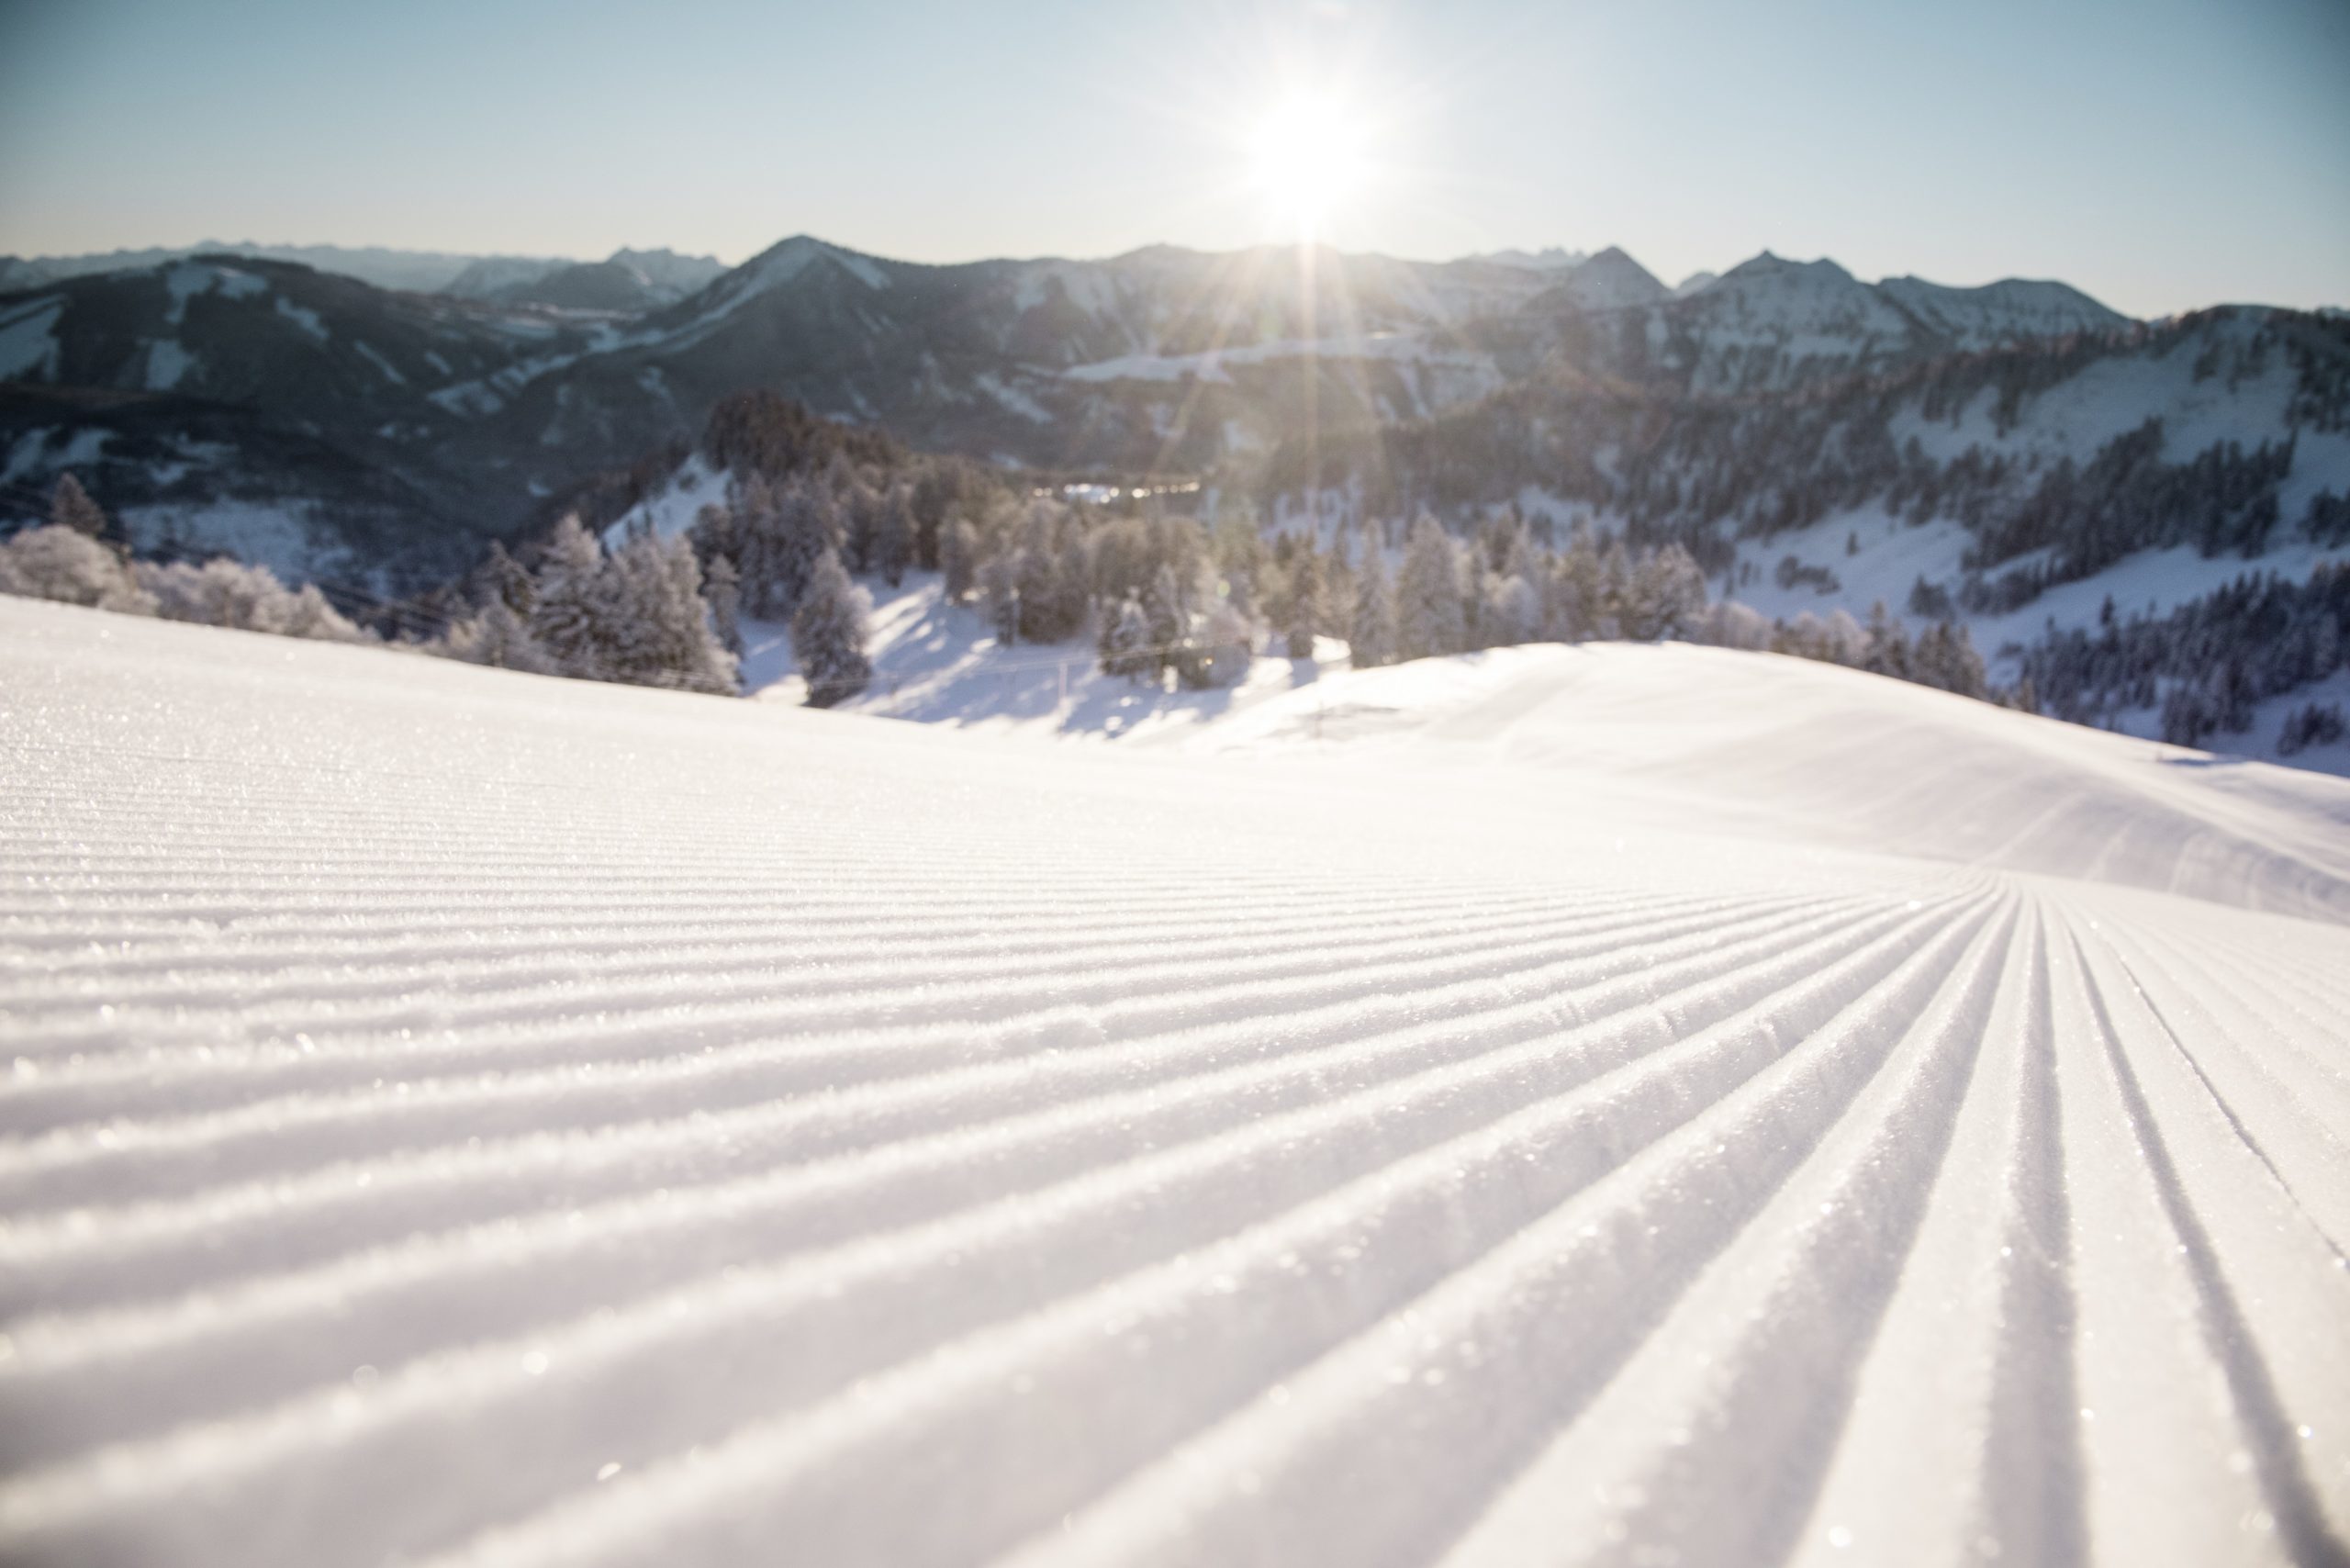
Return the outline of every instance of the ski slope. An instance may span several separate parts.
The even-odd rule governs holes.
[[[0,1562],[78,1564],[1100,1563],[2338,1563],[2350,1530],[2350,948],[2344,865],[2350,785],[2250,764],[2231,767],[1817,666],[1707,649],[1519,650],[1281,692],[1143,744],[1086,745],[580,683],[4,599],[0,622]]]

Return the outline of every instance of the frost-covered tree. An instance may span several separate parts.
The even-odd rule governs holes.
[[[1423,513],[1412,527],[1396,588],[1397,653],[1400,658],[1412,659],[1460,651],[1466,645],[1467,628],[1459,567],[1453,542],[1432,516]]]
[[[1883,600],[1874,603],[1866,627],[1866,640],[1861,665],[1872,672],[1907,680],[1913,678],[1910,642],[1902,622],[1892,615]]]
[[[1545,573],[1541,588],[1543,599],[1543,635],[1546,640],[1572,643],[1602,635],[1610,612],[1606,600],[1606,588],[1600,554],[1585,524],[1579,521],[1572,526],[1567,543]]]
[[[2340,704],[2325,704],[2311,701],[2288,713],[2281,724],[2276,753],[2281,757],[2297,756],[2312,746],[2338,745],[2345,735],[2344,719]]]
[[[166,619],[324,641],[367,642],[375,639],[335,610],[313,584],[289,591],[267,567],[218,558],[199,565],[139,563],[134,569],[142,586],[155,598],[158,613]]]
[[[533,581],[532,604],[528,624],[533,638],[554,662],[556,673],[590,680],[611,678],[605,655],[604,620],[609,613],[609,596],[602,579],[603,555],[601,547],[575,514],[566,514],[558,523]]]
[[[1540,639],[1543,620],[1541,597],[1536,586],[1524,576],[1515,573],[1488,572],[1483,577],[1477,615],[1476,642],[1486,646],[1512,645]]]
[[[476,601],[485,602],[493,598],[503,602],[517,617],[527,618],[531,610],[533,591],[530,574],[509,554],[501,543],[493,542],[482,566],[473,575],[472,590]]]
[[[1754,651],[1766,651],[1773,645],[1773,627],[1768,618],[1750,606],[1725,599],[1707,607],[1691,634],[1695,641],[1712,645]]]
[[[106,518],[73,473],[61,474],[52,490],[50,515],[50,526],[66,529],[95,540],[102,537],[106,531]]]
[[[1161,666],[1173,665],[1192,646],[1190,599],[1183,590],[1183,581],[1172,565],[1163,565],[1157,570],[1141,601],[1147,627],[1148,641]]]
[[[157,602],[117,554],[80,529],[52,524],[22,532],[0,544],[0,592],[137,614],[155,614]]]
[[[1245,678],[1251,659],[1254,627],[1253,619],[1229,601],[1219,601],[1203,615],[1200,627],[1175,660],[1176,674],[1186,687],[1201,689],[1227,688],[1237,684]]]
[[[795,659],[807,684],[809,706],[832,707],[862,692],[871,678],[871,666],[867,649],[868,601],[865,593],[852,582],[836,555],[828,550],[816,561],[789,628]]]
[[[1375,547],[1368,551],[1356,577],[1356,591],[1348,630],[1351,666],[1357,669],[1372,667],[1392,662],[1395,655],[1396,633],[1394,599],[1381,556]]]
[[[1679,544],[1668,544],[1648,555],[1634,568],[1619,617],[1621,634],[1637,640],[1649,641],[1685,637],[1697,625],[1705,610],[1707,597],[1704,574],[1689,553]]]
[[[1910,646],[1910,678],[1920,684],[1980,700],[1988,695],[1985,666],[1966,628],[1953,622],[1942,622],[1928,627]]]
[[[735,658],[717,638],[702,592],[700,570],[688,541],[640,532],[606,561],[595,609],[606,679],[729,695],[735,690]]]
[[[795,612],[799,599],[814,573],[817,562],[828,553],[838,556],[845,541],[844,510],[835,494],[822,483],[800,479],[786,487],[778,499],[774,578],[767,599],[767,614],[787,617]]]
[[[1322,625],[1324,581],[1320,560],[1309,541],[1292,555],[1272,605],[1275,629],[1281,638],[1285,653],[1292,658],[1312,658],[1315,637]]]
[[[1151,645],[1150,622],[1139,599],[1130,594],[1120,602],[1115,610],[1104,615],[1098,643],[1101,668],[1106,674],[1136,679],[1155,673],[1161,667],[1158,654]]]
[[[555,662],[532,634],[527,622],[500,598],[493,598],[478,613],[454,626],[436,651],[464,662],[527,673],[551,675],[558,673]]]
[[[1019,642],[1022,623],[1022,579],[1020,553],[1012,550],[989,556],[979,569],[977,588],[981,603],[1000,645],[1010,646]]]
[[[739,658],[744,650],[740,630],[740,600],[739,576],[732,560],[722,554],[711,557],[705,579],[704,595],[710,608],[712,629],[722,646]]]
[[[913,557],[915,543],[915,521],[912,487],[901,484],[893,487],[873,510],[868,554],[871,570],[880,575],[891,588],[899,587]]]
[[[968,601],[977,589],[980,543],[977,529],[968,521],[957,519],[942,530],[940,543],[941,567],[944,577],[943,592],[947,602],[955,605]]]

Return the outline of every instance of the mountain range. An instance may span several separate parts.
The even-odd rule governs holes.
[[[623,249],[603,263],[583,263],[568,258],[476,255],[375,247],[275,244],[205,241],[188,247],[161,247],[36,258],[0,256],[0,289],[26,288],[62,279],[160,265],[198,255],[231,255],[250,259],[290,262],[352,277],[388,290],[453,293],[464,297],[490,297],[504,288],[523,287],[572,269],[617,267],[639,274],[662,298],[674,298],[702,286],[726,269],[713,258],[685,256],[665,250],[641,252]],[[640,308],[655,299],[594,308]]]
[[[664,252],[623,252],[600,263],[475,259],[433,290],[389,289],[301,262],[211,252],[42,281],[0,295],[0,503],[28,516],[56,473],[72,468],[149,546],[232,550],[285,572],[405,591],[460,570],[491,541],[533,527],[592,476],[695,442],[713,404],[744,386],[773,387],[829,419],[883,429],[914,446],[1055,475],[1180,475],[1317,514],[1431,506],[1454,518],[1505,503],[1685,539],[1730,582],[1782,533],[1947,491],[1968,535],[2032,500],[2057,464],[2089,473],[2112,442],[2155,420],[2157,468],[2220,449],[2283,451],[2268,487],[2289,531],[2317,497],[2350,490],[2342,425],[2350,330],[2339,319],[2251,308],[2155,324],[2135,322],[2065,284],[2012,279],[1965,289],[1904,276],[1868,284],[1833,263],[1759,255],[1715,278],[1669,287],[1623,252],[1505,253],[1438,263],[1281,247],[1213,254],[1158,245],[1107,260],[996,260],[942,266],[888,260],[800,235],[730,269]]]

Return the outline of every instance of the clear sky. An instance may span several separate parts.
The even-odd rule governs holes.
[[[742,259],[794,232],[908,260],[1114,253],[1158,241],[1214,249],[1286,238],[1296,221],[1253,183],[1255,127],[1304,93],[1364,167],[1321,218],[1322,236],[1341,246],[1432,259],[1503,247],[1620,245],[1669,281],[1754,253],[1834,257],[1864,277],[1909,273],[1960,285],[2010,275],[2061,277],[2138,315],[2228,300],[2350,305],[2350,0],[1661,0],[1239,5],[1225,0],[841,0],[826,5],[568,0],[0,0],[0,252],[55,253],[220,239],[597,257],[626,243]]]

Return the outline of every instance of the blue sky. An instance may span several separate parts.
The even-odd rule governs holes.
[[[2062,277],[2139,315],[2238,300],[2350,304],[2350,12],[2343,0],[2173,0],[1865,4],[1846,0],[1254,5],[1000,0],[1000,4],[653,5],[632,0],[360,6],[274,0],[0,0],[0,252],[49,253],[221,238],[594,256],[628,243],[743,258],[796,231],[910,260],[1115,252],[1158,241],[1214,249],[1285,238],[1284,220],[1248,185],[1248,129],[1301,88],[1336,105],[1377,170],[1325,223],[1334,243],[1427,258],[1508,246],[1622,246],[1669,281],[1753,254],[1831,255],[1866,278],[1906,272],[1962,285],[2009,275]]]

